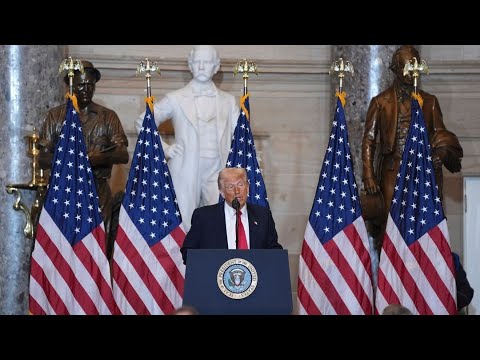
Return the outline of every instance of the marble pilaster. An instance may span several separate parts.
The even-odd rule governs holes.
[[[28,183],[31,179],[31,158],[27,157],[24,136],[32,134],[33,127],[40,128],[43,118],[48,110],[62,102],[65,89],[62,79],[58,74],[59,63],[65,58],[67,47],[63,45],[0,45],[0,84],[2,96],[0,96],[0,157],[2,161],[0,172],[0,243],[0,314],[26,314],[28,310],[28,287],[31,247],[34,241],[26,238],[23,232],[25,221],[23,213],[13,209],[15,197],[6,192],[6,184]],[[33,191],[24,190],[22,194],[26,205],[30,206],[34,198]]]

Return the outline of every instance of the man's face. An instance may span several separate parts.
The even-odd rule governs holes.
[[[244,177],[241,173],[235,172],[224,172],[223,177],[222,183],[222,188],[220,191],[226,202],[231,206],[233,199],[237,198],[240,204],[240,209],[244,206],[247,200],[249,187],[248,181]]]
[[[215,58],[214,54],[212,50],[208,48],[200,48],[196,49],[193,55],[191,65],[191,69],[193,76],[197,81],[204,82],[211,80],[217,69],[216,68]]]
[[[92,100],[95,91],[96,81],[96,77],[92,74],[90,72],[86,72],[82,75],[80,72],[76,72],[73,78],[73,91],[77,98],[80,109],[90,104]]]

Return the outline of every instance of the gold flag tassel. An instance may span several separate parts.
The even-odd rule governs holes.
[[[240,98],[240,106],[242,110],[245,114],[246,117],[249,122],[250,120],[250,118],[249,111],[246,109],[245,104],[246,99],[249,97],[249,93],[248,92]]]
[[[75,94],[70,94],[71,93],[67,92],[65,97],[68,98],[66,99],[70,98],[77,113],[81,112],[79,111],[78,102]]]
[[[411,93],[412,98],[416,99],[418,102],[421,108],[423,108],[423,99],[419,93],[412,92],[412,95]]]
[[[335,96],[339,98],[341,102],[343,107],[345,107],[346,101],[346,92],[344,91],[340,92],[337,90],[335,94]]]
[[[154,96],[150,96],[145,98],[145,101],[148,105],[150,109],[153,115],[154,110],[153,105],[154,100],[155,100]]]

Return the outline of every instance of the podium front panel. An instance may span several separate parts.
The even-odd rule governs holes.
[[[183,304],[193,306],[203,315],[217,314],[222,315],[289,315],[292,311],[292,297],[287,249],[260,249],[238,250],[214,249],[188,249]]]

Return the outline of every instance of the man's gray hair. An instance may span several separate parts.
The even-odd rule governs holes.
[[[223,184],[223,176],[225,173],[226,172],[236,172],[240,175],[241,174],[248,185],[248,180],[247,173],[245,168],[240,168],[234,167],[232,168],[225,168],[220,171],[218,175],[218,179],[217,181],[219,190],[222,190]]]

